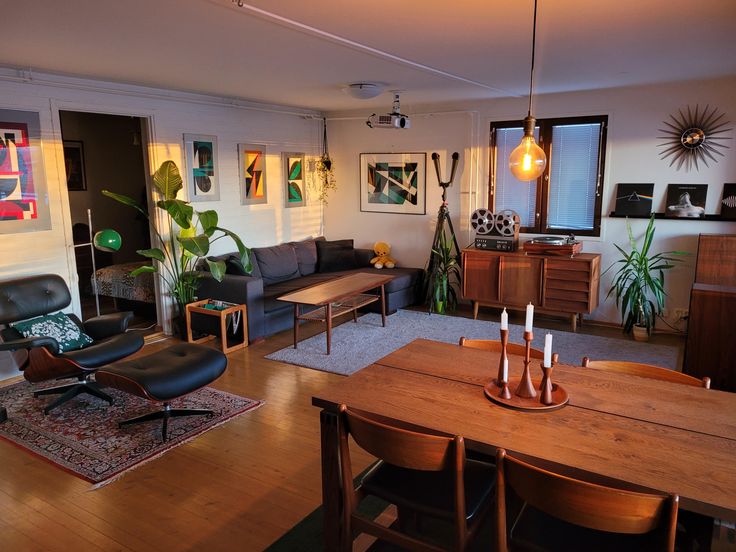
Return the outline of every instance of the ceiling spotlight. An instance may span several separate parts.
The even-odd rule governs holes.
[[[345,92],[354,98],[363,100],[373,98],[381,94],[385,89],[385,85],[381,83],[365,82],[359,82],[357,83],[352,83],[348,85],[344,89]]]

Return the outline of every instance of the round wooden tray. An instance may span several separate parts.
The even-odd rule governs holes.
[[[548,411],[558,409],[566,405],[569,399],[567,391],[560,385],[552,383],[552,397],[553,403],[549,405],[542,404],[540,401],[541,392],[539,389],[541,379],[533,380],[534,387],[537,392],[537,396],[533,398],[525,398],[519,397],[513,394],[520,381],[521,377],[514,377],[509,382],[509,389],[512,395],[510,399],[505,399],[500,396],[501,389],[497,386],[495,378],[484,387],[484,393],[488,399],[502,406],[518,410],[529,411]]]

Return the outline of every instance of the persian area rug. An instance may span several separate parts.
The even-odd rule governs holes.
[[[161,406],[135,396],[110,388],[104,390],[115,399],[112,406],[94,397],[81,395],[44,415],[41,408],[54,397],[44,396],[34,399],[32,391],[58,383],[32,387],[27,381],[0,388],[0,403],[8,409],[8,420],[0,425],[0,437],[39,456],[65,470],[99,486],[110,482],[122,474],[239,415],[256,409],[265,403],[207,387],[172,402],[172,408],[211,409],[215,414],[211,416],[191,416],[170,418],[168,429],[168,441],[161,443],[161,419],[118,429],[118,422],[150,412]]]
[[[359,318],[357,324],[349,321],[334,328],[332,334],[331,355],[326,354],[325,334],[321,333],[298,343],[297,350],[290,346],[270,354],[266,358],[324,371],[347,375],[354,373],[399,348],[418,338],[457,344],[460,337],[476,339],[499,339],[500,323],[416,311],[400,310],[387,318],[386,327],[381,326],[380,314],[369,313]],[[629,338],[620,339],[594,336],[556,330],[549,330],[554,336],[553,351],[559,353],[561,363],[580,366],[582,358],[635,361],[675,369],[677,365],[678,355],[677,347],[636,342]],[[509,341],[523,344],[523,326],[509,325]],[[548,330],[537,329],[532,347],[543,349],[543,336]]]

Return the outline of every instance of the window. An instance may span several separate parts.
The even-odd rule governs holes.
[[[544,173],[536,181],[520,182],[511,173],[508,167],[508,158],[511,152],[519,143],[523,135],[522,121],[491,123],[491,150],[489,204],[492,210],[512,209],[520,215],[522,232],[600,236],[601,193],[604,165],[607,116],[569,118],[536,120],[535,138],[547,155],[548,163]]]

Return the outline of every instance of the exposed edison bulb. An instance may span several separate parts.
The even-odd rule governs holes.
[[[525,133],[521,141],[520,145],[513,150],[509,158],[509,167],[512,174],[518,179],[524,182],[537,179],[544,171],[546,167],[547,161],[545,153],[536,143],[534,137],[534,132],[535,120],[531,117],[526,117],[524,123],[524,127]]]

